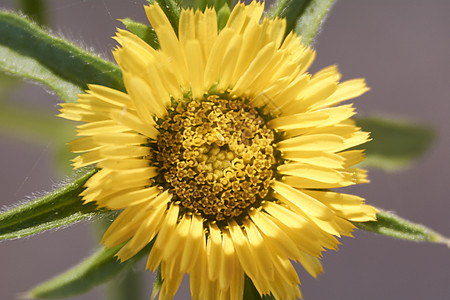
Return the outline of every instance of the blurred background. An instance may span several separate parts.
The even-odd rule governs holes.
[[[358,1],[337,1],[325,23],[313,46],[318,52],[312,71],[337,63],[344,79],[365,77],[372,90],[355,101],[360,116],[379,115],[415,121],[436,128],[436,138],[429,150],[413,165],[403,171],[389,172],[370,170],[371,183],[347,190],[362,196],[372,205],[395,212],[407,219],[424,224],[446,236],[450,236],[450,26],[450,2],[446,0],[425,1],[415,0],[362,0]],[[373,300],[406,299],[413,300],[430,299],[443,300],[450,299],[450,250],[443,245],[402,241],[357,230],[354,238],[342,238],[339,252],[329,251],[324,254],[323,261],[325,272],[315,280],[298,266],[304,299],[360,299]],[[70,267],[93,252],[98,243],[90,223],[80,223],[71,227],[24,239],[0,242],[0,299],[14,299],[20,293]],[[66,157],[60,144],[44,133],[39,138],[23,135],[12,129],[0,127],[1,207],[10,207],[43,191],[51,191],[65,176],[57,161]],[[145,23],[144,0],[47,0],[45,9],[48,27],[53,32],[109,59],[115,43],[111,38],[117,27],[124,27],[117,19],[130,17]],[[3,78],[0,85],[0,110],[14,103],[20,105],[24,110],[44,116],[57,114],[57,104],[60,100],[41,86]],[[102,299],[105,288],[100,287],[87,294],[72,298],[78,300]],[[144,299],[149,299],[154,275],[144,271]],[[188,283],[185,279],[175,299],[189,299]],[[16,9],[16,1],[0,0],[0,8]],[[135,272],[142,272],[144,265],[134,267]],[[53,116],[54,127],[62,121]]]

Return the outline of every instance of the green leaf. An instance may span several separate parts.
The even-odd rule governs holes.
[[[329,11],[334,3],[335,0],[312,0],[306,7],[303,12],[301,18],[296,22],[294,30],[298,35],[302,36],[302,43],[305,45],[310,45],[313,41],[320,28],[320,27]]]
[[[124,91],[120,68],[116,65],[83,50],[77,46],[65,40],[49,34],[25,18],[9,12],[0,11],[0,70],[10,74],[30,79],[44,84],[51,88],[66,102],[74,102],[77,98],[76,94],[81,92],[87,88],[87,84],[98,84]]]
[[[60,144],[67,149],[67,146],[63,144],[75,137],[75,131],[73,123],[57,117],[55,115],[43,110],[42,111],[23,105],[9,104],[0,100],[0,132],[4,132],[4,134],[10,134],[19,137],[23,137],[28,140],[31,138],[38,142],[43,142],[54,141]]]
[[[161,267],[159,266],[157,270],[155,281],[153,285],[153,287],[151,297],[150,299],[152,300],[156,299],[156,298],[158,294],[161,289],[163,282],[161,275]]]
[[[450,247],[450,239],[444,237],[438,233],[422,225],[411,222],[400,217],[392,213],[380,210],[377,214],[377,221],[361,222],[353,222],[358,228],[379,234],[401,239],[419,242],[428,242],[443,243]]]
[[[156,34],[153,28],[145,24],[138,22],[137,22],[130,18],[126,18],[120,20],[127,28],[129,31],[136,35],[143,40],[148,44],[155,49],[159,49],[160,45]]]
[[[423,153],[430,145],[434,137],[434,132],[429,127],[408,122],[400,121],[377,117],[371,117],[367,118],[361,118],[357,120],[357,124],[365,131],[371,132],[372,141],[357,147],[360,149],[365,149],[367,159],[359,165],[366,167],[374,167],[386,170],[395,170],[406,166],[411,163]]]
[[[277,0],[267,12],[267,15],[271,18],[279,17],[280,18],[285,18],[287,25],[286,29],[286,33],[288,33],[294,29],[296,22],[300,19],[306,8],[312,0]]]
[[[0,132],[13,138],[50,146],[55,154],[53,157],[64,174],[70,174],[72,169],[70,165],[70,160],[74,158],[74,154],[70,152],[66,144],[69,141],[75,138],[75,129],[73,122],[62,119],[47,111],[41,110],[27,106],[18,104],[17,102],[7,103],[0,98]]]
[[[95,287],[112,279],[121,272],[128,270],[142,258],[149,253],[153,244],[153,240],[136,255],[130,259],[121,263],[113,256],[123,247],[125,243],[111,248],[102,247],[95,253],[74,267],[37,286],[27,293],[26,297],[37,298],[61,298],[74,296],[88,291]],[[131,297],[128,299],[135,299]]]
[[[231,13],[231,11],[228,5],[226,3],[225,5],[221,7],[219,11],[217,13],[217,20],[218,30],[220,30],[224,28],[228,20]]]
[[[148,297],[144,295],[144,291],[148,290],[148,285],[147,281],[143,287],[143,277],[145,270],[136,270],[133,268],[127,268],[127,270],[122,271],[114,278],[108,283],[107,292],[108,297],[106,298],[109,300],[131,300],[148,299]]]
[[[20,238],[39,233],[48,230],[67,226],[71,224],[87,218],[91,218],[100,214],[109,213],[105,210],[97,209],[94,203],[83,205],[79,193],[84,189],[83,184],[96,172],[92,169],[74,181],[57,190],[46,195],[12,208],[0,214],[0,240]]]
[[[183,7],[187,7],[197,9],[203,11],[208,7],[214,7],[214,9],[218,12],[223,6],[227,5],[228,7],[232,7],[234,1],[232,0],[183,0],[185,1],[180,1],[183,6]]]
[[[244,292],[243,299],[246,300],[276,300],[274,299],[276,298],[271,295],[265,295],[261,296],[254,285],[250,278],[249,279],[246,275],[244,281]]]
[[[19,6],[24,14],[25,14],[39,24],[45,24],[47,20],[46,11],[46,5],[44,1],[42,0],[19,0]]]
[[[225,5],[226,7],[227,5],[228,9],[233,6],[233,0],[211,0],[212,4],[208,6],[213,7],[214,7],[217,12],[221,10]]]
[[[159,4],[159,5],[166,15],[172,26],[176,34],[178,35],[178,27],[180,15],[180,8],[178,3],[174,0],[148,0],[149,4],[154,4],[155,2]]]
[[[334,2],[334,0],[277,0],[269,10],[267,14],[272,18],[277,17],[286,18],[287,27],[286,28],[286,34],[294,30],[298,35],[302,36],[302,43],[308,45],[312,42],[318,30],[320,25]]]

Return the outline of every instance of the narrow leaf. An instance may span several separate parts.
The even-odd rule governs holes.
[[[361,229],[379,234],[401,239],[419,242],[428,242],[443,243],[450,247],[450,239],[444,237],[438,233],[422,225],[411,222],[400,217],[392,213],[380,210],[377,214],[377,221],[361,222],[354,222],[355,225]]]
[[[36,81],[45,85],[51,89],[65,102],[74,102],[77,98],[77,94],[82,93],[83,89],[79,86],[53,73],[51,69],[43,65],[38,61],[31,57],[23,55],[2,45],[0,40],[0,70],[5,72],[8,74],[30,79]],[[2,26],[0,23],[0,31]]]
[[[294,28],[295,32],[302,37],[302,43],[305,45],[310,45],[313,41],[320,28],[320,27],[333,4],[335,0],[311,0],[305,8],[301,16],[297,21]]]
[[[302,16],[305,10],[312,0],[276,0],[270,9],[268,10],[267,15],[271,18],[279,17],[280,18],[285,18],[287,25],[286,30],[286,34],[295,29],[294,28],[296,23]]]
[[[68,148],[64,144],[75,137],[75,132],[73,123],[57,117],[53,114],[43,110],[41,111],[37,110],[28,106],[17,104],[10,104],[0,100],[0,132],[13,135],[18,137],[22,137],[28,140],[31,138],[38,142],[40,141],[45,143],[49,141],[55,141],[66,149]]]
[[[430,145],[434,137],[434,131],[427,126],[406,122],[394,121],[389,119],[375,117],[363,118],[357,120],[357,124],[365,131],[371,132],[372,141],[357,148],[366,149],[366,153],[367,159],[361,163],[361,166],[374,167],[386,170],[395,170],[406,166],[411,163],[423,153]]]
[[[55,154],[53,157],[64,174],[70,174],[72,169],[69,161],[76,156],[68,150],[66,143],[75,138],[75,130],[72,122],[57,117],[53,114],[46,111],[42,111],[14,102],[10,104],[0,100],[0,133],[10,136],[16,139],[20,139],[46,145],[52,147]]]
[[[83,205],[79,193],[84,189],[83,185],[96,171],[91,169],[78,179],[53,192],[10,209],[0,214],[0,240],[19,238],[39,233],[48,230],[67,226],[78,221],[104,213],[109,213],[105,210],[98,210],[94,204]]]
[[[121,90],[124,88],[119,67],[99,57],[85,51],[70,42],[52,35],[46,32],[25,18],[9,12],[0,11],[0,70],[18,76],[27,78],[44,84],[50,87],[66,102],[73,102],[77,98],[76,94],[86,89],[88,83],[99,84]]]
[[[148,297],[144,296],[144,291],[148,291],[148,285],[146,282],[144,286],[142,275],[147,271],[141,269],[136,271],[135,268],[131,268],[127,267],[127,270],[123,270],[108,283],[107,292],[108,297],[106,298],[109,300],[131,300],[148,299]]]
[[[116,259],[115,254],[122,248],[124,244],[119,245],[111,248],[102,247],[95,253],[77,265],[63,273],[37,286],[30,291],[25,296],[32,298],[58,298],[71,297],[88,291],[95,287],[112,279],[121,272],[128,270],[142,258],[149,253],[153,245],[153,241],[132,258],[126,261],[121,263]]]
[[[169,20],[176,34],[178,35],[178,27],[180,15],[180,8],[178,3],[174,0],[149,0],[147,1],[151,4],[158,3],[161,8],[164,12]]]
[[[127,28],[129,31],[136,35],[143,40],[148,44],[155,49],[158,49],[160,46],[158,41],[157,36],[153,28],[145,24],[138,22],[137,22],[130,18],[126,18],[120,20]]]

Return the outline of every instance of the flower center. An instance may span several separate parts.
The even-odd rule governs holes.
[[[159,135],[154,148],[160,175],[158,183],[169,189],[174,196],[172,201],[178,201],[185,213],[199,213],[210,221],[221,221],[246,215],[246,211],[251,207],[257,207],[268,194],[270,182],[273,177],[276,160],[274,154],[274,132],[268,128],[257,110],[241,99],[223,99],[216,95],[200,100],[194,100],[177,104],[169,113],[167,117],[160,121]]]

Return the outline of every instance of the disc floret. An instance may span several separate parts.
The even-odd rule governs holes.
[[[160,175],[159,181],[174,194],[173,201],[179,201],[185,213],[201,214],[206,220],[219,222],[245,217],[250,207],[258,207],[269,193],[270,182],[273,178],[276,161],[274,147],[275,133],[266,126],[263,116],[244,99],[229,99],[223,96],[211,95],[198,100],[175,103],[166,118],[159,122],[160,134],[154,144],[155,155]]]

